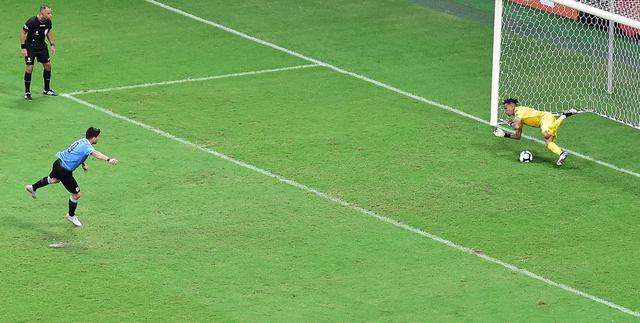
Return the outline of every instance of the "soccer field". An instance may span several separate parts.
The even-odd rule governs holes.
[[[0,0],[0,187],[0,322],[65,321],[464,321],[637,322],[640,317],[640,131],[587,113],[567,119],[559,130],[559,145],[575,152],[561,169],[555,166],[555,156],[536,140],[508,141],[494,137],[488,123],[491,68],[492,25],[431,8],[429,0],[327,0],[219,1],[189,0],[135,1],[51,0],[57,52],[53,59],[52,87],[63,96],[42,96],[42,65],[34,67],[31,103],[22,99],[24,61],[20,56],[18,32],[26,19],[37,13],[38,4]],[[89,158],[89,173],[74,172],[83,193],[76,213],[85,226],[76,229],[64,220],[68,194],[61,185],[43,187],[33,201],[23,187],[48,174],[57,152],[82,136],[89,125],[103,129],[97,148],[122,162],[114,167]],[[481,0],[451,0],[473,13],[491,9]],[[532,151],[535,160],[527,165],[516,161],[520,150]],[[64,243],[64,248],[48,248],[53,243]],[[527,135],[541,138],[536,128]]]

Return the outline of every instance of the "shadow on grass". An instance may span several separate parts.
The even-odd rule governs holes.
[[[10,216],[5,218],[4,225],[11,226],[22,231],[35,233],[32,235],[24,235],[28,240],[44,247],[50,247],[51,244],[58,244],[62,243],[62,247],[58,247],[58,249],[73,250],[87,250],[87,247],[82,243],[80,235],[82,228],[77,228],[70,225],[65,220],[61,218],[59,224],[52,226],[47,221],[40,224],[25,221],[18,217]]]

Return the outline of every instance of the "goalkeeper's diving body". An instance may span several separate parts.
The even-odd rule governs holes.
[[[518,106],[518,99],[510,98],[503,101],[504,109],[505,113],[514,119],[507,120],[507,124],[513,127],[515,131],[513,134],[504,132],[501,128],[497,128],[494,133],[497,137],[503,137],[517,140],[521,138],[522,130],[523,125],[540,128],[545,141],[546,147],[552,152],[558,156],[557,165],[561,167],[568,156],[567,151],[562,151],[559,146],[555,143],[558,128],[566,118],[571,116],[579,112],[574,109],[564,112],[557,118],[552,113],[543,111],[539,111],[529,107],[522,106]]]

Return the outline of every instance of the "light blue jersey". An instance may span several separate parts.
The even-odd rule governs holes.
[[[78,166],[84,162],[91,153],[95,150],[87,138],[83,138],[76,141],[70,145],[68,149],[59,152],[55,155],[61,160],[62,167],[70,171],[74,171]]]

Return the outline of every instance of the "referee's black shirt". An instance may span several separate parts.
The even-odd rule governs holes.
[[[44,50],[48,47],[45,42],[45,37],[48,32],[52,29],[52,22],[49,20],[44,22],[39,20],[36,15],[27,20],[22,29],[26,32],[26,39],[25,44],[29,50],[36,51]]]

